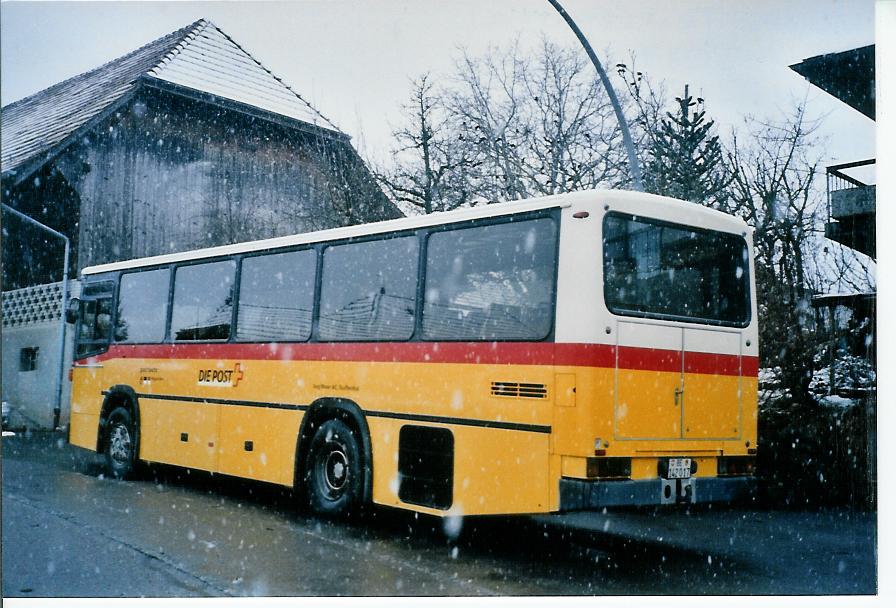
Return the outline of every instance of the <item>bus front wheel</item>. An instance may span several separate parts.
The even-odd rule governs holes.
[[[332,419],[323,423],[314,435],[311,441],[305,475],[306,488],[309,507],[314,514],[331,517],[345,517],[355,512],[360,505],[363,485],[363,477],[360,446],[354,432],[343,421]]]
[[[109,416],[109,420],[105,436],[105,455],[107,470],[112,477],[118,479],[124,479],[133,473],[135,467],[136,455],[135,431],[131,415],[127,409],[120,407],[113,410]]]

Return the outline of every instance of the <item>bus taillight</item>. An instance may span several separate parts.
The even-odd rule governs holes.
[[[586,474],[588,478],[611,479],[628,479],[631,475],[631,458],[623,457],[611,457],[599,458],[589,457],[586,461]]]
[[[728,476],[747,476],[755,474],[755,457],[733,456],[735,457],[718,457],[717,475],[721,477]]]

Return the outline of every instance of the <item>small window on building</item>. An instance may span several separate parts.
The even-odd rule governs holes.
[[[28,347],[20,349],[20,371],[24,372],[37,370],[37,366],[39,347]]]

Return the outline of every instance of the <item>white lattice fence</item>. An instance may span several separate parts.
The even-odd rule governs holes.
[[[9,328],[46,323],[58,320],[60,315],[61,295],[61,281],[53,283],[34,286],[8,291],[2,293],[2,327]]]

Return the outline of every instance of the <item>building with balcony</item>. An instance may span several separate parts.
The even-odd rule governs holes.
[[[827,343],[827,371],[815,370],[813,381],[827,378],[827,402],[833,404],[855,404],[848,411],[853,420],[836,434],[830,454],[849,454],[841,460],[854,504],[875,508],[877,492],[876,429],[876,293],[872,292],[817,294],[811,303],[816,311],[818,333]],[[876,188],[874,184],[875,158],[828,166],[826,171],[827,201],[826,237],[876,260]],[[810,82],[869,118],[875,121],[875,46],[867,46],[808,58],[789,67]]]
[[[873,176],[874,158],[835,165],[827,168],[828,215],[825,230],[826,237],[876,259],[876,238],[875,187],[866,176]],[[875,45],[868,46],[810,57],[789,67],[813,84],[871,119],[875,120]]]
[[[875,166],[875,159],[871,159],[835,165],[827,167],[828,219],[825,226],[825,237],[852,248],[876,260],[876,186],[862,181],[849,173]]]
[[[827,213],[824,236],[876,260],[876,188],[874,178],[875,159],[866,159],[829,166],[826,171]],[[810,57],[789,67],[813,84],[874,121],[876,113],[875,94],[875,45],[868,46]],[[862,351],[853,353],[874,361],[876,348],[876,293],[853,293],[849,294],[818,294],[813,300],[813,304],[827,327],[819,327],[837,341],[838,330],[836,318],[854,318],[858,315],[868,319],[869,336]]]

